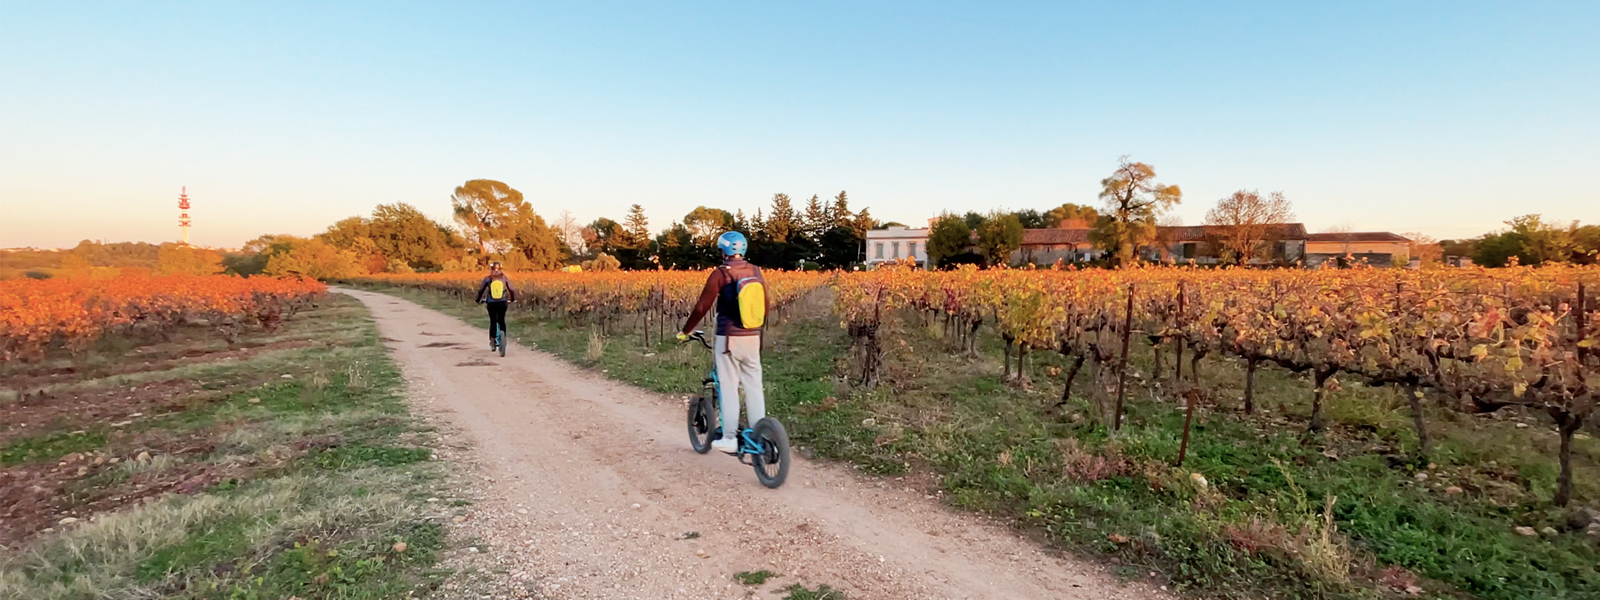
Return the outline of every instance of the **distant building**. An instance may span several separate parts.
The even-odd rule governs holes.
[[[1388,232],[1312,233],[1305,238],[1305,262],[1307,267],[1318,267],[1331,261],[1337,266],[1344,267],[1359,263],[1365,263],[1377,267],[1405,266],[1409,260],[1410,240],[1400,235]]]
[[[926,269],[927,263],[926,244],[929,233],[929,228],[908,228],[901,226],[891,226],[885,229],[867,231],[865,243],[866,255],[865,261],[869,268],[875,267],[880,263],[909,259],[913,259],[918,267]]]
[[[1221,261],[1222,251],[1229,227],[1201,225],[1197,226],[1157,227],[1157,240],[1141,251],[1141,257],[1149,261],[1164,262],[1206,264],[1216,264]],[[1303,224],[1297,223],[1268,224],[1264,242],[1257,247],[1256,254],[1247,263],[1256,265],[1289,264],[1297,262],[1304,256],[1307,233]]]
[[[1088,227],[1068,228],[1024,229],[1019,247],[1012,255],[1011,263],[1017,265],[1031,264],[1045,266],[1054,264],[1058,261],[1069,263],[1095,260],[1104,254],[1090,243]]]

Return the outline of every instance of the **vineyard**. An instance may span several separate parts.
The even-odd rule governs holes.
[[[623,327],[640,332],[646,340],[663,339],[689,314],[705,283],[705,274],[696,272],[662,271],[654,272],[569,273],[564,272],[512,273],[508,275],[518,295],[518,309],[537,312],[545,318],[595,324],[604,335]],[[482,277],[456,273],[400,274],[382,274],[354,279],[359,283],[386,285],[441,292],[462,300],[474,299]],[[817,273],[797,272],[766,272],[774,318],[781,319],[784,310],[797,299],[827,282],[830,276]]]
[[[1073,545],[1161,566],[1179,586],[1218,592],[1253,590],[1277,597],[1366,597],[1331,594],[1357,575],[1383,590],[1423,589],[1488,598],[1578,598],[1600,587],[1593,539],[1600,521],[1562,515],[1594,513],[1596,448],[1581,431],[1593,422],[1600,349],[1600,268],[1546,267],[1513,269],[1260,271],[1203,269],[878,271],[840,274],[769,273],[778,305],[793,307],[774,337],[782,353],[766,361],[795,375],[769,377],[769,404],[820,455],[850,460],[874,472],[902,473],[916,462],[934,470],[958,505],[1013,515]],[[515,274],[522,322],[539,346],[581,359],[583,337],[537,334],[540,323],[644,339],[602,362],[616,376],[669,392],[683,389],[652,369],[681,370],[693,361],[661,353],[705,280],[701,272]],[[356,283],[434,292],[446,308],[470,300],[479,281],[475,275],[378,275]],[[1446,583],[1416,587],[1412,571]],[[1359,567],[1355,554],[1376,555],[1377,566]],[[464,307],[457,313],[474,320],[481,313]],[[814,384],[833,379],[834,395]]]
[[[1468,412],[1485,412],[1516,404],[1547,412],[1559,425],[1563,443],[1561,488],[1555,503],[1563,506],[1571,499],[1570,439],[1594,410],[1596,365],[1600,363],[1600,314],[1589,291],[1600,281],[1600,268],[1547,268],[1497,271],[1207,271],[1171,269],[1112,271],[881,271],[838,279],[836,309],[856,344],[860,380],[875,382],[883,345],[878,334],[885,316],[906,308],[940,321],[970,353],[973,335],[987,319],[1006,344],[1006,378],[1025,385],[1022,367],[1031,349],[1071,356],[1062,397],[1065,402],[1081,368],[1089,366],[1089,397],[1097,419],[1113,429],[1120,428],[1129,354],[1136,344],[1153,348],[1158,380],[1165,353],[1173,357],[1174,393],[1186,399],[1190,413],[1207,390],[1197,388],[1199,362],[1208,355],[1234,357],[1248,364],[1243,412],[1254,411],[1254,373],[1264,363],[1313,376],[1310,430],[1322,428],[1321,399],[1338,374],[1372,385],[1400,385],[1408,389],[1421,446],[1417,461],[1427,463],[1428,436],[1420,405],[1429,392],[1452,400]],[[1182,377],[1187,349],[1190,377]]]
[[[0,280],[0,360],[29,360],[42,358],[49,349],[57,347],[77,353],[103,337],[161,335],[179,325],[205,322],[230,339],[244,328],[276,329],[284,318],[327,290],[317,281],[258,277],[244,278],[224,276],[164,276],[103,279]]]
[[[1072,359],[1063,379],[1062,403],[1067,401],[1080,372],[1087,366],[1088,396],[1097,419],[1113,429],[1121,428],[1130,352],[1139,344],[1154,351],[1156,378],[1161,379],[1165,357],[1171,355],[1174,394],[1184,399],[1190,412],[1207,396],[1197,377],[1202,359],[1210,355],[1244,360],[1247,372],[1243,412],[1254,412],[1254,373],[1265,364],[1312,376],[1310,430],[1322,428],[1321,398],[1340,375],[1372,385],[1403,385],[1411,401],[1420,463],[1427,463],[1429,439],[1421,405],[1430,393],[1475,414],[1514,405],[1545,411],[1558,423],[1563,440],[1560,506],[1570,501],[1569,439],[1588,419],[1596,402],[1593,381],[1600,358],[1600,305],[1589,292],[1600,280],[1600,268],[1417,271],[1402,270],[1228,271],[1158,268],[1123,270],[979,270],[970,267],[948,273],[893,268],[855,274],[769,273],[775,312],[826,283],[835,293],[834,311],[852,339],[856,379],[870,388],[878,382],[884,352],[883,321],[906,309],[939,324],[960,352],[975,353],[976,336],[986,323],[1005,341],[1005,379],[1020,386],[1030,384],[1023,368],[1031,351],[1056,352]],[[549,318],[594,323],[607,335],[622,322],[657,340],[688,315],[705,279],[702,273],[676,272],[550,273],[512,275],[525,309]],[[457,274],[378,275],[358,281],[441,291],[465,300],[474,296],[480,279]]]

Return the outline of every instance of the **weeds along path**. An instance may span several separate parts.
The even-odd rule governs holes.
[[[769,592],[797,584],[841,588],[851,599],[968,598],[1159,598],[1164,594],[1143,584],[1122,584],[1097,565],[1053,555],[999,525],[954,512],[892,480],[867,478],[840,466],[797,460],[785,488],[770,491],[757,484],[750,469],[721,454],[697,455],[687,446],[683,401],[613,382],[540,352],[517,347],[504,359],[490,354],[484,330],[407,301],[378,293],[340,290],[367,303],[408,381],[414,406],[464,433],[473,445],[467,478],[481,482],[462,526],[484,539],[486,551],[513,576],[526,576],[525,592],[548,598],[692,598],[744,596],[744,586],[733,581],[734,573],[767,570],[780,575],[763,586]]]

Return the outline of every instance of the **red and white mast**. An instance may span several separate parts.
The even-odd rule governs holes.
[[[185,245],[189,245],[189,232],[191,225],[191,218],[187,212],[190,207],[189,197],[186,192],[186,186],[184,186],[180,194],[178,206],[182,212],[179,218],[179,225],[181,233],[181,242]]]

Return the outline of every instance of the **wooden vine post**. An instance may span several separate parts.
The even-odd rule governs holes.
[[[1182,466],[1185,460],[1190,438],[1192,421],[1196,402],[1196,398],[1199,394],[1198,388],[1187,388],[1182,392],[1185,397],[1186,405],[1186,410],[1179,452],[1176,464],[1178,466]]]
[[[1127,372],[1129,356],[1129,349],[1131,338],[1131,326],[1134,297],[1134,285],[1128,284],[1128,296],[1124,323],[1122,331],[1122,344],[1119,365],[1117,395],[1114,414],[1113,429],[1119,431],[1121,426],[1124,400],[1126,388]]]

